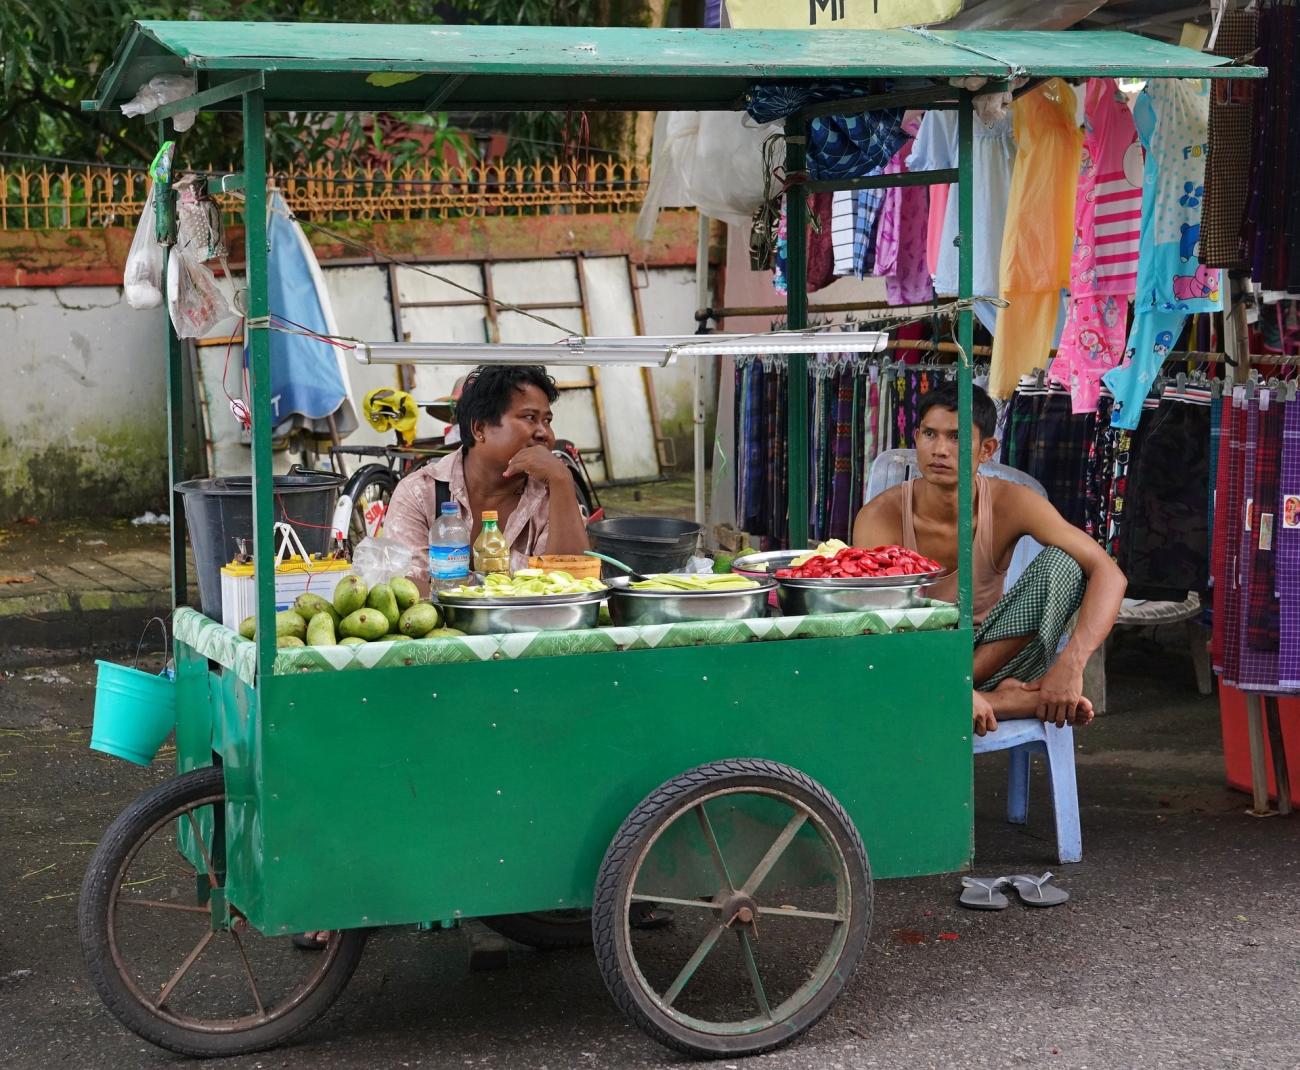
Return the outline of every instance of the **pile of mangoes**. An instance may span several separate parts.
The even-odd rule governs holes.
[[[341,579],[335,589],[332,602],[317,594],[308,592],[298,596],[292,608],[276,613],[277,646],[281,648],[312,646],[347,646],[412,638],[434,638],[464,635],[459,629],[444,627],[441,607],[420,598],[419,590],[411,580],[399,576],[371,587],[357,574],[349,574]],[[256,638],[256,617],[250,616],[241,621],[239,633],[250,640]]]

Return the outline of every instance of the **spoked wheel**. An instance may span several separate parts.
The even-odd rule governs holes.
[[[213,931],[209,902],[223,893],[225,870],[223,830],[225,793],[221,769],[209,768],[182,775],[142,795],[115,820],[94,852],[82,887],[79,911],[80,938],[91,979],[108,1008],[129,1029],[157,1045],[189,1056],[227,1056],[260,1050],[284,1042],[319,1018],[340,994],[356,967],[364,945],[365,930],[334,931],[324,951],[306,952],[296,949],[289,937],[264,938],[232,908],[234,923],[223,931]]]
[[[502,935],[521,944],[543,950],[552,950],[590,946],[592,942],[591,912],[574,909],[492,916],[479,919],[486,925]]]
[[[674,778],[652,793],[625,821],[605,855],[596,886],[593,913],[596,954],[605,983],[620,1006],[650,1037],[687,1054],[707,1057],[756,1055],[801,1035],[826,1012],[847,984],[866,944],[872,911],[872,891],[866,853],[851,820],[825,788],[793,768],[764,760],[738,759],[706,764]],[[668,928],[643,932],[628,925],[628,908],[641,901],[672,906],[675,920]]]

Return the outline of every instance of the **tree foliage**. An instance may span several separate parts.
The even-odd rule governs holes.
[[[46,0],[0,0],[0,152],[121,163],[146,163],[155,153],[151,129],[114,114],[81,112],[79,100],[90,96],[132,19],[182,19],[405,23],[456,23],[586,25],[643,21],[644,0],[625,0],[622,7],[611,12],[611,0],[464,0],[456,5],[430,0],[98,0],[53,4]],[[441,156],[444,145],[461,154],[472,151],[472,139],[445,115],[402,115],[397,122],[372,121],[365,116],[306,113],[273,117],[269,132],[271,161],[278,166],[330,157],[335,162],[377,152],[399,164],[410,159]],[[180,143],[181,158],[191,166],[226,163],[240,144],[237,116],[204,114]],[[514,136],[517,150],[556,140],[564,125],[563,115],[501,119]]]

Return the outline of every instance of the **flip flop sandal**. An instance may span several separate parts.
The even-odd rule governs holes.
[[[1051,907],[1065,903],[1069,898],[1069,893],[1049,883],[1053,874],[1048,872],[1037,878],[1024,874],[1011,876],[1008,880],[1025,905],[1035,907]]]
[[[1006,885],[1008,879],[1004,877],[983,878],[963,877],[961,881],[963,889],[959,901],[960,905],[973,909],[986,910],[1002,910],[1008,907],[1008,899],[1000,889]]]
[[[324,951],[328,946],[328,936],[324,937],[314,934],[301,933],[291,936],[293,945],[300,950],[311,951]]]

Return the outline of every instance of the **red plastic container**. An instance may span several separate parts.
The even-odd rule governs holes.
[[[1246,697],[1244,692],[1219,682],[1219,698],[1224,755],[1227,781],[1230,787],[1249,794],[1251,790],[1251,772]],[[1280,723],[1288,768],[1291,774],[1291,792],[1293,804],[1300,808],[1300,698],[1279,698],[1278,702]],[[1276,802],[1276,788],[1272,772],[1271,748],[1266,734],[1265,743],[1270,798]]]

